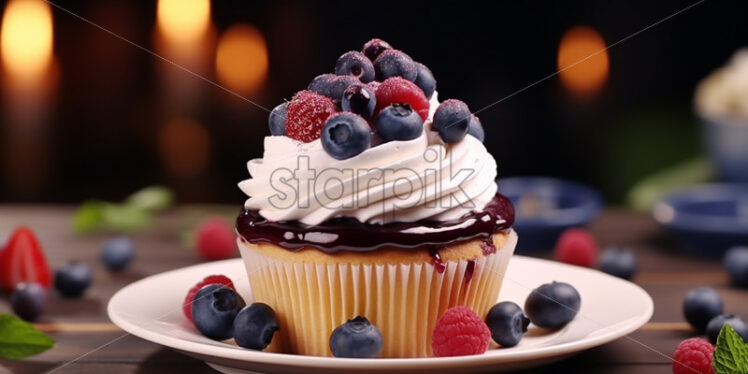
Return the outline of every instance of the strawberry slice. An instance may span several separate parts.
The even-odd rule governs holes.
[[[10,293],[19,282],[36,282],[45,287],[51,286],[51,272],[47,264],[46,259],[37,239],[33,232],[28,227],[19,227],[12,234],[5,248],[0,254],[0,286],[6,293]]]
[[[192,305],[195,296],[201,288],[207,285],[212,284],[221,284],[233,289],[235,289],[232,281],[227,277],[223,275],[210,275],[205,278],[190,289],[184,301],[183,306],[183,311],[186,317],[192,322],[191,309]]]

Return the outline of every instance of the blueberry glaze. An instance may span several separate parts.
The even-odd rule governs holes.
[[[306,247],[313,247],[328,253],[333,253],[341,251],[365,252],[384,247],[393,247],[405,249],[417,249],[428,248],[432,253],[443,247],[478,238],[488,239],[493,233],[509,229],[514,222],[514,207],[509,199],[497,193],[481,212],[471,212],[458,219],[447,221],[396,222],[382,225],[362,223],[352,218],[335,218],[319,225],[306,225],[296,221],[270,221],[261,216],[257,210],[243,210],[239,213],[236,224],[237,231],[246,242],[253,243],[265,242],[274,244],[290,250],[296,250]],[[496,252],[492,242],[486,241],[481,245],[485,254]]]

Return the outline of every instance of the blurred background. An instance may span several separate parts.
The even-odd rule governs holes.
[[[27,294],[20,282],[52,286],[52,270],[75,281],[57,283],[38,326],[58,340],[57,349],[24,363],[0,359],[0,372],[39,373],[105,348],[101,355],[80,360],[90,370],[145,373],[169,370],[203,372],[204,366],[174,358],[159,347],[143,348],[141,340],[124,338],[106,316],[106,302],[117,289],[146,276],[206,261],[237,257],[235,219],[246,197],[236,185],[248,177],[247,160],[263,156],[263,138],[268,135],[268,111],[306,87],[315,76],[333,72],[338,56],[378,37],[432,69],[440,99],[459,98],[479,115],[486,134],[485,145],[498,162],[499,191],[514,202],[519,253],[598,269],[642,285],[657,303],[652,325],[634,335],[661,352],[671,352],[692,329],[682,318],[682,297],[694,286],[716,287],[725,299],[725,312],[746,317],[748,277],[748,48],[748,0],[387,1],[117,0],[0,0],[0,315],[11,310],[30,321],[40,314],[22,316],[14,302],[3,302],[3,292],[23,302],[45,300],[45,293]],[[656,355],[628,342],[583,355],[546,372],[662,372],[672,366],[667,354]]]
[[[184,0],[137,1],[55,1],[76,16],[40,0],[2,0],[0,132],[0,203],[75,203],[92,198],[118,200],[144,185],[159,184],[173,188],[179,202],[216,202],[241,204],[244,198],[235,183],[247,177],[245,161],[262,155],[262,138],[267,135],[267,113],[248,101],[271,108],[305,87],[314,76],[332,71],[338,56],[348,50],[358,50],[369,38],[380,37],[430,67],[436,78],[440,99],[459,98],[477,111],[694,3],[685,1],[583,1],[407,2]],[[747,1],[706,1],[479,113],[487,133],[486,146],[499,162],[499,176],[542,175],[581,181],[598,189],[608,203],[623,204],[632,186],[655,172],[695,160],[704,153],[699,121],[692,106],[696,84],[726,62],[738,48],[748,44]],[[244,96],[243,100],[115,36],[111,32]],[[76,15],[95,23],[108,32],[80,19]],[[710,173],[696,167],[698,175]]]

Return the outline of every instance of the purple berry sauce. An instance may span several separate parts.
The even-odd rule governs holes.
[[[477,238],[488,239],[480,245],[485,255],[496,251],[490,236],[494,233],[509,229],[514,222],[514,209],[510,200],[498,192],[489,204],[480,212],[471,212],[456,220],[443,221],[398,222],[382,225],[362,223],[352,218],[335,218],[319,225],[306,225],[296,221],[274,222],[265,219],[256,210],[242,210],[237,218],[236,229],[244,240],[251,243],[268,242],[290,250],[313,247],[328,253],[343,251],[364,252],[384,247],[393,247],[405,249],[415,249],[430,248],[434,254],[436,249]]]

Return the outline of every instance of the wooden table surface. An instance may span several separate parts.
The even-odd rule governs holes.
[[[47,310],[36,325],[58,341],[54,348],[40,355],[21,361],[0,360],[0,373],[45,373],[77,358],[74,363],[58,369],[54,373],[138,373],[215,373],[203,363],[125,333],[110,323],[106,315],[106,304],[113,293],[129,283],[149,275],[198,263],[197,255],[180,245],[178,223],[184,214],[184,208],[159,216],[160,228],[132,235],[137,247],[136,259],[126,271],[116,274],[107,273],[99,264],[98,250],[106,235],[79,237],[71,234],[69,223],[73,209],[69,207],[39,206],[0,206],[0,242],[4,240],[14,227],[23,224],[30,226],[38,234],[51,266],[55,267],[73,259],[85,261],[94,268],[94,282],[83,299],[66,301],[53,294],[49,299]],[[663,231],[645,215],[610,209],[594,222],[591,229],[602,245],[624,245],[636,250],[640,263],[640,271],[633,280],[646,289],[655,301],[654,315],[649,323],[628,337],[588,351],[556,364],[524,372],[529,373],[672,373],[668,357],[680,341],[693,335],[681,314],[682,299],[689,288],[705,285],[717,288],[725,300],[726,310],[748,318],[748,291],[731,288],[719,262],[682,255]],[[10,311],[4,297],[0,302],[0,313]],[[149,302],[147,294],[142,302]]]

